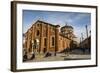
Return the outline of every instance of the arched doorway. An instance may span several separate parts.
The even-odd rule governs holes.
[[[34,53],[39,52],[39,39],[34,39],[32,42],[33,49]]]

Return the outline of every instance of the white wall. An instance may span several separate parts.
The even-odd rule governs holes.
[[[12,0],[0,0],[0,73],[12,73],[10,70],[10,28],[11,30],[10,25],[10,7],[11,9],[10,5],[10,1]],[[98,73],[100,72],[100,65],[99,66],[99,67],[85,68],[69,69],[54,70],[40,71],[35,71],[34,73],[41,73],[41,72],[46,73],[54,73],[52,72],[56,73],[54,72],[63,73],[88,73],[86,72],[91,73]],[[73,4],[77,4],[92,5],[99,5],[100,8],[99,1],[100,0],[96,1],[98,0],[29,0],[32,1],[44,2],[61,3]],[[98,49],[99,53],[98,55],[100,56],[100,45]],[[98,43],[100,43],[100,38],[98,39]],[[31,72],[25,72],[28,73],[33,73],[31,70]],[[100,28],[100,25],[98,25],[98,28]],[[100,37],[100,33],[98,34],[99,36]],[[100,58],[99,56],[99,60],[100,61]],[[100,16],[100,14],[97,15]],[[98,14],[100,11],[100,9],[99,11]],[[100,63],[100,62],[99,62],[99,65]],[[100,24],[100,21],[99,22]],[[99,30],[100,32],[100,29]]]

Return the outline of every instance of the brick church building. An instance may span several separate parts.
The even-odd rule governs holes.
[[[61,25],[55,25],[39,20],[36,21],[36,22],[32,24],[32,26],[28,29],[26,33],[25,32],[23,36],[24,38],[23,46],[24,50],[28,53],[33,52],[41,53],[52,52],[60,52],[64,50],[65,49],[70,49],[71,45],[71,42],[74,41],[75,36],[73,31],[73,27],[68,25],[66,25],[62,27],[59,26]]]

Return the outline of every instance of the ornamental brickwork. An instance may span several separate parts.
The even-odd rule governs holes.
[[[65,49],[70,49],[70,45],[72,40],[73,40],[73,29],[70,25],[70,27],[66,27],[66,26],[61,28],[61,29],[60,31],[60,27],[59,25],[55,25],[42,21],[39,20],[37,21],[33,24],[32,24],[31,28],[28,29],[26,33],[24,33],[24,38],[23,47],[24,49],[27,53],[32,52],[42,53],[51,52],[60,52],[64,50]],[[64,32],[65,29],[65,34]],[[68,31],[69,29],[69,33]]]

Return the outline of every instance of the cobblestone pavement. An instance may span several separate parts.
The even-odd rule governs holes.
[[[82,54],[63,54],[65,53],[61,54],[62,53],[58,54],[55,56],[53,55],[48,57],[44,57],[44,55],[42,54],[37,54],[35,58],[36,59],[30,60],[25,61],[28,62],[37,62],[50,61],[62,61],[67,60],[65,61],[70,60],[82,60],[91,59],[91,55],[87,54],[88,55],[84,54],[86,55]]]

